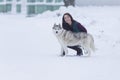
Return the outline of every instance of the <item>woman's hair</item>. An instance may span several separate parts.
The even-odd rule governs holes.
[[[64,16],[67,15],[70,17],[72,22],[74,21],[72,16],[70,15],[72,14],[66,13],[65,13],[62,18],[62,23],[66,23],[64,19]]]
[[[72,24],[74,21],[74,20],[72,16],[70,15],[72,14],[66,13],[65,13],[62,18],[62,26],[65,30],[69,30],[73,28],[69,27],[70,25],[69,24],[65,22],[64,16],[67,15],[71,18]]]
[[[64,17],[66,15],[68,15],[71,19],[72,23],[74,21],[73,16],[72,18],[71,14],[67,13],[65,13],[62,18],[62,27],[64,28],[66,28],[64,27],[69,28],[69,24],[65,22]]]

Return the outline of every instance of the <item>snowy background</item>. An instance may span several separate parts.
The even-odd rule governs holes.
[[[110,7],[106,6],[102,7],[94,7],[91,6],[87,7],[67,7],[69,8],[62,7],[58,10],[53,12],[47,11],[44,13],[40,15],[38,15],[34,17],[26,17],[23,15],[18,15],[0,14],[0,80],[120,80],[120,26],[120,6],[114,6]],[[97,49],[95,53],[92,53],[91,57],[84,57],[72,56],[70,55],[75,55],[75,51],[69,49],[69,56],[64,57],[60,57],[60,45],[57,40],[52,31],[53,24],[56,23],[61,23],[62,19],[62,15],[66,12],[67,12],[71,13],[74,19],[78,21],[86,27],[89,33],[93,35],[95,41],[95,45]],[[59,17],[56,15],[60,15]]]
[[[96,6],[94,5],[99,6],[103,6],[107,5],[112,6],[118,5],[119,7],[120,3],[120,0],[75,0],[75,4],[79,6],[90,6],[90,5],[94,6],[92,5]]]

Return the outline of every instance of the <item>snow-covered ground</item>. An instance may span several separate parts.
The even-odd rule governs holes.
[[[48,11],[40,15],[38,15],[34,17],[26,17],[22,15],[6,15],[0,14],[0,80],[120,80],[120,75],[119,77],[120,71],[120,6],[114,6],[110,7],[106,6],[102,7],[94,7],[90,6],[88,7],[77,7],[73,8],[73,7],[66,8],[62,7],[58,10],[53,12]],[[61,23],[62,19],[62,15],[66,12],[67,12],[71,13],[74,19],[78,21],[86,27],[89,33],[93,35],[95,41],[95,45],[97,49],[95,53],[92,53],[91,57],[83,57],[71,56],[61,57],[59,56],[60,52],[60,45],[57,40],[52,31],[53,24],[56,23]],[[71,55],[75,54],[75,51],[69,49],[69,54],[67,55]],[[56,15],[60,15],[59,17]]]

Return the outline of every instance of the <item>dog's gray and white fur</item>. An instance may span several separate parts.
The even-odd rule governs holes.
[[[89,34],[84,32],[74,33],[70,31],[67,31],[62,28],[60,24],[56,24],[58,25],[54,24],[53,28],[52,28],[54,33],[58,40],[61,46],[61,56],[65,51],[65,55],[68,53],[67,46],[79,46],[84,50],[84,54],[82,55],[89,56],[90,56],[91,52],[91,50],[95,51],[94,40],[92,36],[92,35]]]

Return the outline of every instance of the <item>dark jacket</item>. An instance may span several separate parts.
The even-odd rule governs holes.
[[[74,20],[72,21],[72,25],[66,24],[68,23],[63,23],[63,26],[62,27],[66,30],[74,32],[86,32],[87,34],[87,31],[85,27],[78,22]]]

